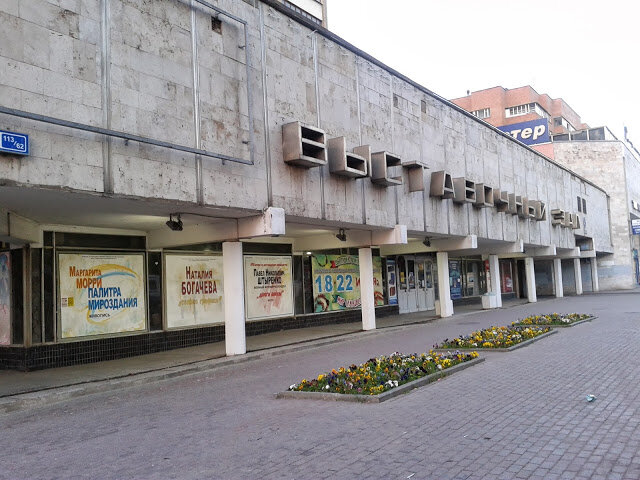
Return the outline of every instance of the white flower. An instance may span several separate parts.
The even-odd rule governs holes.
[[[325,387],[326,390],[329,390],[330,388],[329,384],[328,386],[327,384]]]
[[[442,369],[442,365],[438,364],[437,367],[438,370],[441,370]]]
[[[396,388],[398,385],[398,381],[395,381],[394,379],[393,383]]]
[[[291,386],[290,384],[289,390],[294,390],[297,386],[296,384],[292,384]]]

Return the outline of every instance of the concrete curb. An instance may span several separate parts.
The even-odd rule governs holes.
[[[436,352],[443,353],[457,351],[463,352],[467,351],[490,352],[509,352],[521,348],[525,347],[539,340],[547,337],[558,332],[558,330],[551,329],[551,330],[531,339],[526,340],[522,342],[507,348],[485,348],[481,347],[465,348],[436,348],[432,350]]]
[[[407,383],[377,395],[370,395],[348,394],[316,392],[292,391],[280,392],[274,395],[276,399],[308,399],[328,401],[339,401],[359,403],[380,403],[390,399],[409,392],[417,388],[428,384],[485,361],[484,357],[471,360]]]
[[[543,327],[558,328],[569,328],[583,323],[590,322],[593,320],[599,318],[596,316],[591,316],[587,318],[576,322],[565,324],[536,324],[532,325],[528,324],[515,324],[511,326],[519,328],[537,326]]]

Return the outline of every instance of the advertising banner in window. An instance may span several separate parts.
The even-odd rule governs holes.
[[[508,261],[500,261],[499,265],[500,269],[501,281],[501,293],[513,293],[512,263]]]
[[[449,260],[449,273],[450,293],[451,299],[458,299],[462,297],[462,283],[461,262],[457,260]]]
[[[398,305],[397,288],[396,275],[396,271],[395,267],[396,263],[394,259],[386,259],[387,275],[388,299],[389,305]]]
[[[60,253],[58,257],[59,298],[60,316],[60,334],[62,338],[69,338],[146,330],[145,277],[144,254],[70,254]]]
[[[206,255],[181,255],[167,254],[164,259],[165,265],[165,274],[166,324],[167,328],[176,328],[224,323],[223,282],[223,263],[222,256]]]
[[[9,345],[11,342],[11,332],[10,328],[11,324],[11,267],[10,252],[0,252],[0,345]]]
[[[247,320],[288,316],[292,316],[294,312],[293,301],[292,260],[290,256],[252,256],[246,255],[244,259],[246,314]]]
[[[313,290],[314,298],[314,312],[331,311],[361,307],[360,288],[359,263],[359,256],[349,255],[312,255],[311,259],[312,265]],[[384,296],[382,278],[382,257],[373,257],[373,275],[375,306],[384,305]]]

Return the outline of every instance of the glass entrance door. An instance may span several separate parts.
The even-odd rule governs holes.
[[[419,259],[417,262],[417,273],[418,283],[417,287],[418,305],[418,310],[420,311],[431,310],[435,308],[435,303],[433,267],[433,263],[431,259]]]
[[[401,256],[397,258],[398,278],[398,301],[400,313],[410,313],[418,310],[418,300],[416,280],[416,259],[412,256]]]

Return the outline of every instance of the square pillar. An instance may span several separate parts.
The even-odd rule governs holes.
[[[594,292],[598,292],[599,290],[599,282],[598,273],[597,258],[594,257],[590,259],[591,272],[592,288],[593,293]]]
[[[374,283],[372,253],[372,249],[368,247],[358,249],[359,259],[359,269],[360,281],[361,303],[362,325],[363,330],[372,330],[376,328],[375,308]]]
[[[225,340],[226,356],[246,354],[245,312],[243,270],[244,270],[242,242],[223,242],[223,287],[225,319]]]
[[[496,300],[496,308],[501,308],[502,306],[501,290],[500,277],[499,264],[499,260],[497,255],[489,255],[490,285],[491,283],[491,293],[495,294]]]
[[[450,294],[449,275],[448,256],[448,252],[437,252],[436,257],[437,261],[438,277],[439,302],[440,306],[440,316],[443,318],[453,315],[453,305]]]
[[[555,297],[559,298],[563,297],[563,289],[562,270],[561,259],[556,257],[553,261],[554,287],[555,285]]]
[[[527,297],[529,302],[532,303],[537,302],[536,286],[535,279],[534,259],[531,257],[525,257],[525,273],[527,289]]]
[[[576,290],[576,294],[578,295],[582,295],[583,293],[582,277],[581,268],[581,261],[579,258],[575,258],[577,259],[574,259],[574,270]]]

